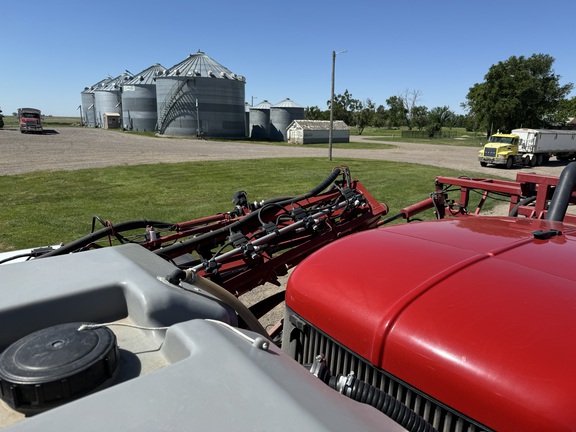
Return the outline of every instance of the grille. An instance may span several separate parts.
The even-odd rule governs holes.
[[[484,156],[487,157],[495,157],[496,155],[496,148],[485,148],[484,151]]]
[[[491,431],[485,427],[417,390],[386,372],[375,367],[362,358],[353,353],[311,325],[307,324],[303,326],[296,326],[301,330],[294,330],[301,333],[293,356],[299,363],[307,365],[312,363],[316,355],[325,354],[328,367],[333,375],[339,374],[346,375],[352,371],[357,378],[382,390],[403,403],[419,415],[436,429],[441,432],[480,432]],[[291,321],[297,321],[304,322],[300,318],[293,315]],[[290,339],[294,340],[294,333]]]

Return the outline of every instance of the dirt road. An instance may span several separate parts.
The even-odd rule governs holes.
[[[302,146],[294,147],[261,145],[248,143],[224,141],[220,142],[200,140],[150,137],[120,133],[116,131],[97,129],[64,127],[41,135],[22,134],[15,128],[0,129],[0,175],[11,175],[42,170],[72,170],[117,165],[132,165],[164,162],[168,163],[190,161],[272,158],[281,157],[328,157],[327,149],[313,148]],[[514,168],[509,170],[490,167],[482,169],[477,160],[477,148],[408,143],[392,143],[396,146],[391,149],[359,150],[333,149],[333,159],[354,158],[408,162],[463,170],[478,173],[485,173],[486,177],[497,176],[514,179],[518,170],[558,176],[565,164],[553,161],[546,166],[531,168]],[[353,137],[351,141],[371,141],[370,137]]]

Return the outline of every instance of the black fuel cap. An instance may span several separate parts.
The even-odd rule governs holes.
[[[33,413],[43,411],[81,397],[91,392],[110,384],[115,376],[119,363],[119,352],[114,333],[107,327],[98,327],[93,329],[79,330],[80,326],[87,323],[66,323],[47,328],[25,336],[8,347],[0,356],[0,398],[15,410],[26,413]]]

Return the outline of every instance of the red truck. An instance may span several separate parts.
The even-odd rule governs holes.
[[[41,111],[37,109],[31,108],[18,108],[18,116],[20,132],[23,133],[31,132],[38,133],[42,133],[43,129],[41,117]]]

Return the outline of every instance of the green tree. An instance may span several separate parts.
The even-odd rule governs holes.
[[[387,121],[388,116],[388,112],[387,111],[383,105],[379,105],[376,109],[374,114],[373,121],[373,126],[377,128],[380,128],[385,126]]]
[[[358,131],[359,135],[361,135],[366,126],[373,124],[373,122],[375,115],[375,104],[368,98],[362,105],[362,103],[358,106],[360,109],[354,113],[353,117],[356,127]]]
[[[351,93],[346,89],[344,94],[339,94],[334,97],[334,104],[333,115],[334,120],[342,120],[348,125],[354,125],[354,113],[362,109],[362,102],[358,100],[353,98]],[[328,101],[327,104],[330,109],[330,101]]]
[[[415,117],[414,117],[417,112],[418,103],[420,99],[422,92],[419,90],[409,90],[407,89],[397,97],[402,101],[405,111],[405,123],[410,131],[415,125]]]
[[[549,55],[541,54],[533,54],[530,58],[512,56],[507,60],[491,66],[482,83],[477,83],[468,90],[466,106],[475,117],[487,130],[489,134],[498,129],[504,132],[520,126],[537,128],[546,124],[549,118],[555,115],[559,104],[572,89],[574,84],[560,85],[560,76],[555,74],[552,68],[554,58]]]
[[[320,108],[316,106],[311,106],[313,107],[306,107],[304,113],[305,119],[308,120],[329,120],[329,112],[320,110]]]
[[[414,127],[417,127],[420,131],[427,125],[429,113],[428,112],[428,108],[424,106],[416,106],[412,108],[411,117],[411,121]]]
[[[453,111],[450,110],[448,106],[443,106],[439,107],[436,107],[430,110],[429,115],[430,122],[438,123],[442,127],[450,125],[451,120],[453,119],[455,115]]]
[[[557,114],[554,122],[558,124],[563,124],[571,119],[576,117],[576,96],[569,99],[565,99],[560,102],[558,108]]]
[[[406,119],[406,110],[403,101],[400,97],[396,96],[392,96],[386,100],[386,104],[389,106],[388,113],[388,122],[390,128],[397,128],[401,126],[405,125]]]
[[[450,110],[448,106],[443,106],[439,107],[436,107],[430,110],[428,118],[430,119],[427,125],[427,129],[429,137],[433,137],[436,133],[441,131],[443,127],[451,124],[451,120],[454,118],[454,113]]]

